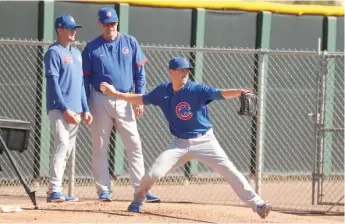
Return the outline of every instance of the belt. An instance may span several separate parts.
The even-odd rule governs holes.
[[[203,136],[207,134],[211,129],[208,129],[207,131],[200,133],[195,134],[190,136],[188,139],[182,138],[179,139],[185,139],[185,140],[198,138]],[[177,138],[179,138],[178,136]]]
[[[95,89],[96,91],[102,93],[103,93],[100,89],[96,88]]]
[[[193,135],[188,139],[191,139],[198,138],[204,136],[207,132],[207,131],[203,133],[200,133]]]

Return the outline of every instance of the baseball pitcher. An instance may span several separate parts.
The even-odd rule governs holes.
[[[214,100],[229,99],[249,93],[251,91],[239,89],[226,89],[222,90],[193,82],[189,80],[189,70],[192,68],[187,60],[181,57],[175,57],[169,63],[169,71],[171,78],[171,82],[164,83],[158,86],[147,94],[137,94],[123,93],[116,90],[114,86],[105,82],[100,85],[105,94],[124,100],[136,105],[151,104],[160,107],[169,124],[169,128],[172,135],[175,136],[164,152],[156,159],[150,170],[142,179],[138,190],[133,201],[128,207],[128,211],[135,212],[140,212],[142,206],[145,201],[145,195],[151,188],[157,180],[163,177],[169,172],[179,167],[192,159],[196,159],[222,175],[228,182],[242,201],[248,205],[263,218],[267,217],[272,208],[271,203],[265,203],[261,197],[257,195],[244,176],[240,173],[229,159],[224,151],[221,147],[213,133],[212,124],[210,123],[207,105]]]

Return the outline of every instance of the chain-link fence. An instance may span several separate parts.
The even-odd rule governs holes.
[[[259,109],[257,117],[250,118],[237,115],[240,103],[237,99],[225,101],[214,101],[208,106],[215,133],[220,143],[236,167],[247,176],[251,183],[266,201],[272,202],[277,209],[305,210],[343,212],[344,190],[344,52],[335,53],[311,51],[294,51],[204,48],[200,49],[184,47],[141,46],[149,61],[146,65],[147,79],[147,91],[152,90],[158,84],[169,80],[167,65],[170,58],[177,55],[187,57],[194,66],[192,79],[217,88],[241,88],[252,89],[259,96]],[[53,146],[50,131],[50,126],[45,109],[45,82],[42,58],[45,50],[51,43],[34,41],[0,40],[0,116],[28,121],[32,124],[28,149],[23,152],[11,151],[27,181],[39,196],[45,196],[49,180],[48,173],[50,156]],[[223,178],[200,163],[194,161],[169,174],[155,185],[153,192],[161,197],[163,201],[223,204],[242,204]],[[71,159],[75,161],[66,171],[65,191],[83,198],[97,198],[96,190],[94,186],[91,169],[92,150],[89,128],[83,124],[77,139],[77,148]],[[137,120],[142,142],[146,170],[170,141],[171,137],[165,120],[160,110],[152,106],[146,106],[144,118]],[[112,178],[113,199],[118,200],[131,200],[134,194],[127,173],[127,161],[120,138],[113,132],[109,151],[109,168]],[[25,193],[4,153],[0,157],[0,194],[25,196]],[[85,43],[74,44],[82,50]]]

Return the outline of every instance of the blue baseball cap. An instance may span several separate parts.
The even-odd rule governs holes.
[[[178,69],[190,69],[194,68],[192,67],[187,59],[182,57],[176,57],[172,58],[169,62],[169,69],[175,70]]]
[[[98,12],[98,18],[101,23],[104,24],[115,22],[118,22],[118,17],[116,12],[114,8],[106,7],[102,8],[100,8]]]
[[[83,26],[76,24],[76,23],[74,19],[71,15],[62,15],[58,17],[57,17],[55,21],[55,29],[60,28],[80,28]]]

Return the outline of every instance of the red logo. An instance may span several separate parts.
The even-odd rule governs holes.
[[[107,17],[111,17],[111,12],[109,11],[107,11],[106,14]]]
[[[64,64],[73,64],[73,60],[72,56],[64,56],[63,61]]]
[[[186,102],[180,102],[176,107],[176,113],[178,117],[182,120],[189,120],[193,115],[193,113],[191,111],[191,106]]]
[[[123,54],[128,54],[129,53],[129,49],[126,47],[125,46],[122,50]]]

